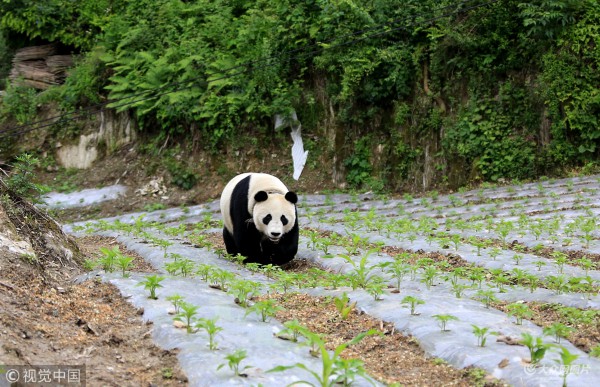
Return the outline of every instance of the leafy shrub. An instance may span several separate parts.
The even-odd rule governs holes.
[[[346,179],[350,186],[357,188],[367,184],[371,176],[373,169],[372,161],[371,142],[370,137],[364,137],[355,142],[354,150],[350,156],[344,160],[344,165],[346,168]]]
[[[64,84],[60,86],[57,100],[65,110],[71,110],[76,107],[97,104],[101,102],[102,88],[105,82],[105,74],[106,68],[100,58],[102,54],[102,49],[97,49],[77,59],[75,65],[69,72]]]
[[[12,117],[20,124],[23,124],[34,119],[37,109],[37,93],[35,89],[31,87],[23,85],[19,85],[18,83],[8,83],[4,95],[0,101],[0,116],[5,118]]]
[[[7,179],[4,179],[6,186],[18,195],[29,200],[34,203],[37,203],[41,202],[40,196],[49,191],[49,188],[43,185],[34,182],[35,176],[34,171],[36,166],[39,165],[39,160],[31,154],[23,154],[18,156],[17,156],[13,166],[13,170]]]

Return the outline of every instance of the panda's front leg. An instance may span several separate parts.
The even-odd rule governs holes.
[[[223,237],[227,253],[234,256],[238,254],[239,250],[232,234],[228,231],[226,227],[224,227],[223,232]]]

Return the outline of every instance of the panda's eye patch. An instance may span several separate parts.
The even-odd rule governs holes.
[[[268,225],[271,220],[272,220],[272,216],[270,214],[266,216],[263,219],[263,223],[266,225]]]
[[[288,224],[288,220],[283,214],[281,217],[281,221],[284,226]]]

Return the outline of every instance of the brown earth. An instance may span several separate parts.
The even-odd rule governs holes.
[[[151,338],[152,325],[144,322],[141,317],[142,311],[136,309],[123,298],[117,288],[112,285],[91,279],[77,285],[68,280],[50,280],[37,264],[28,262],[16,254],[0,248],[0,346],[0,362],[7,365],[86,365],[87,385],[122,386],[158,385],[163,386],[187,385],[187,378],[180,369],[175,350],[163,350],[154,345]],[[100,247],[111,247],[118,243],[112,239],[88,237],[77,241],[84,255],[90,259],[97,258]],[[135,270],[148,270],[148,265],[137,256]],[[135,256],[133,252],[128,252],[121,246],[121,251],[130,256]]]

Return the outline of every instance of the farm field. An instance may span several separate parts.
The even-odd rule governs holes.
[[[119,248],[105,249],[96,261],[87,261],[90,271],[84,278],[100,278],[115,285],[134,306],[144,310],[143,318],[153,322],[153,340],[164,349],[178,348],[180,364],[191,385],[282,385],[304,380],[317,385],[336,379],[366,386],[373,380],[380,384],[439,385],[507,384],[518,386],[588,386],[600,383],[600,300],[598,293],[600,282],[599,175],[510,186],[484,188],[447,195],[434,193],[418,198],[390,198],[369,194],[300,195],[298,208],[302,242],[295,262],[284,268],[240,264],[235,257],[226,257],[220,235],[222,226],[217,201],[198,206],[131,214],[69,225],[65,229],[81,238],[91,235],[117,239]],[[156,272],[132,271],[122,250],[133,252],[149,263]],[[363,363],[331,358],[345,347],[345,357],[360,358]],[[309,351],[323,352],[327,348],[330,355],[310,356]],[[398,353],[398,347],[411,349],[412,353]],[[373,329],[364,339],[359,333]]]

